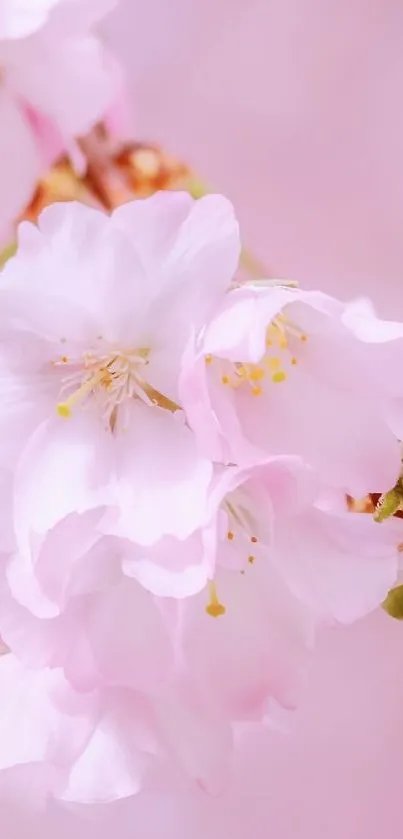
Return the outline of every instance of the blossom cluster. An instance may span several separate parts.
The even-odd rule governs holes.
[[[69,151],[76,160],[81,159],[76,139],[87,133],[96,121],[113,113],[119,101],[123,83],[121,70],[117,61],[105,48],[95,31],[99,21],[115,6],[115,0],[0,0],[0,118],[2,129],[0,140],[0,171],[1,191],[0,214],[0,245],[10,236],[12,223],[28,202],[39,178],[63,151]]]
[[[0,631],[4,654],[0,660],[0,769],[22,766],[39,772],[47,793],[66,801],[91,803],[134,795],[158,765],[165,765],[208,792],[219,793],[229,773],[234,740],[246,725],[265,725],[296,704],[301,674],[321,625],[353,622],[379,605],[397,578],[399,533],[397,520],[380,523],[347,508],[346,497],[390,490],[400,478],[403,407],[403,381],[396,375],[403,352],[403,325],[379,321],[366,300],[346,304],[324,294],[277,281],[240,282],[237,273],[241,239],[231,203],[217,194],[195,200],[184,192],[164,192],[123,205],[110,215],[76,203],[56,204],[44,210],[37,225],[24,222],[19,227],[17,252],[0,275],[1,445],[0,449],[1,505]]]

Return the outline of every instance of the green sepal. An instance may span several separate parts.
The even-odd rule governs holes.
[[[403,492],[401,484],[401,480],[400,478],[398,484],[392,489],[381,496],[378,502],[373,515],[374,520],[380,523],[396,514],[398,511],[403,510]]]

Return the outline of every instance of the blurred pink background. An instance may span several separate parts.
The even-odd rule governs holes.
[[[403,70],[403,4],[399,0],[123,0],[119,9],[109,21],[105,32],[128,70],[138,137],[162,142],[173,152],[183,156],[211,183],[234,200],[243,228],[245,242],[270,264],[272,272],[349,297],[369,292],[383,316],[403,317],[403,110],[401,105]],[[270,748],[259,771],[259,743],[247,749],[232,788],[221,802],[195,795],[193,802],[159,800],[152,811],[154,821],[139,821],[148,799],[106,807],[95,832],[99,839],[165,839],[225,839],[381,839],[389,834],[398,837],[401,823],[401,781],[403,770],[403,627],[380,613],[350,629],[331,630],[323,636],[303,700],[289,737],[272,732],[268,737]],[[85,839],[93,827],[72,814],[62,819],[55,808],[47,825],[46,837]],[[42,821],[13,812],[8,836],[44,836]]]
[[[403,314],[403,298],[400,293],[403,265],[403,111],[401,104],[403,69],[403,6],[400,0],[186,0],[121,0],[120,8],[108,22],[108,36],[128,69],[139,135],[158,139],[190,160],[211,183],[234,200],[243,225],[244,237],[278,274],[291,276],[311,286],[317,283],[346,296],[370,291],[383,314]]]

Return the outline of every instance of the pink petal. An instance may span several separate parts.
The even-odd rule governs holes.
[[[140,751],[136,742],[136,714],[138,702],[134,694],[130,703],[121,702],[118,697],[113,701],[105,702],[105,709],[98,723],[81,754],[70,771],[68,781],[61,795],[62,800],[88,804],[115,800],[128,797],[139,792],[142,785],[142,777],[147,765],[147,756]]]
[[[268,289],[263,287],[245,287],[233,290],[225,297],[214,318],[205,331],[202,346],[203,352],[236,361],[244,360],[257,363],[264,354],[266,347],[266,328],[288,302],[299,299],[299,291],[280,287]]]
[[[216,547],[216,539],[215,526],[197,532],[184,540],[178,540],[167,536],[149,550],[134,546],[125,553],[122,565],[123,572],[128,576],[136,579],[145,588],[157,597],[172,597],[179,599],[195,594],[204,588],[208,579],[214,575],[214,570]]]
[[[238,412],[246,437],[263,450],[281,452],[286,451],[299,454],[318,471],[321,477],[329,484],[343,488],[352,495],[360,497],[370,492],[384,491],[394,485],[399,473],[400,451],[395,436],[390,432],[378,404],[374,404],[369,393],[366,401],[361,394],[339,392],[316,381],[303,372],[302,365],[300,370],[279,385],[269,385],[266,395],[254,400],[240,393],[237,399]]]
[[[247,567],[244,574],[220,571],[215,579],[219,600],[226,608],[225,614],[217,618],[211,617],[205,610],[208,600],[207,591],[191,601],[184,601],[184,618],[183,641],[187,660],[192,671],[205,687],[214,703],[224,712],[234,718],[247,719],[264,712],[265,703],[270,695],[287,708],[294,705],[302,667],[305,662],[307,649],[312,641],[313,622],[307,609],[294,598],[278,573],[265,562],[256,560],[255,564]]]
[[[43,536],[60,521],[73,512],[82,512],[100,506],[106,501],[112,468],[110,438],[100,423],[88,412],[79,412],[70,420],[59,419],[49,420],[39,427],[26,446],[18,465],[15,482],[15,507],[14,520],[16,536],[22,555],[28,558],[31,554],[31,538]]]
[[[156,407],[151,409],[139,401],[128,406],[128,422],[127,429],[115,437],[116,469],[119,479],[116,489],[117,497],[116,504],[121,513],[111,514],[103,526],[105,532],[127,538],[142,545],[153,545],[166,535],[184,539],[198,527],[206,516],[207,492],[212,473],[212,464],[199,455],[193,435],[185,425],[182,418]]]
[[[62,768],[77,758],[85,744],[93,726],[97,713],[97,705],[93,697],[80,697],[71,690],[59,671],[50,671],[45,669],[38,671],[30,671],[23,668],[11,654],[0,658],[0,768],[4,769],[15,765],[36,762],[54,762],[55,780],[57,780],[57,767]]]
[[[232,747],[232,736],[230,726],[226,721],[210,711],[193,696],[190,686],[185,683],[179,689],[169,686],[160,690],[154,701],[154,710],[164,748],[172,759],[205,791],[215,795],[222,792],[228,771]]]
[[[156,302],[154,316],[159,318],[162,331],[167,327],[172,334],[188,325],[189,316],[193,323],[201,326],[206,318],[210,316],[217,301],[230,284],[237,266],[240,248],[238,227],[231,204],[224,197],[211,195],[194,202],[187,193],[158,193],[150,198],[122,206],[113,215],[114,222],[128,232],[135,243],[142,262],[146,269]],[[169,304],[171,316],[168,324],[165,317],[166,309]]]
[[[109,539],[101,536],[96,528],[103,514],[103,508],[89,511],[80,515],[74,514],[69,515],[48,532],[42,541],[36,558],[34,571],[37,583],[43,594],[58,610],[62,610],[72,597],[99,590],[115,582],[119,574],[119,553],[116,545]],[[28,602],[18,595],[17,578],[23,587],[29,587],[29,571],[21,557],[16,556],[14,560],[12,571],[13,594],[22,602]],[[30,607],[35,614],[40,614],[32,599]],[[19,577],[16,569],[19,564]],[[11,583],[10,570],[8,576]]]
[[[150,594],[143,589],[137,582],[124,578],[120,583],[98,594],[93,596],[87,619],[87,630],[96,664],[102,677],[108,684],[125,685],[138,690],[145,691],[158,688],[170,673],[173,662],[171,644],[162,618]]]
[[[2,127],[0,134],[0,173],[1,191],[0,214],[0,231],[14,221],[24,207],[30,200],[37,180],[41,174],[39,159],[30,127],[16,101],[7,87],[3,85],[0,88],[0,120]]]
[[[95,122],[101,118],[113,101],[120,84],[120,72],[116,61],[106,51],[98,39],[89,35],[72,39],[57,36],[49,37],[43,32],[25,42],[16,43],[14,52],[8,63],[8,79],[20,98],[52,120],[64,138],[84,134]],[[79,83],[81,96],[74,95]]]
[[[0,39],[5,39],[24,38],[41,28],[47,20],[51,9],[61,2],[58,0],[20,0],[2,0],[0,8]]]
[[[67,0],[48,0],[54,4],[54,8],[47,27],[47,31],[51,37],[59,36],[73,38],[86,33],[94,27],[108,14],[116,7],[118,0]]]
[[[376,524],[371,517],[361,514],[348,513],[333,515],[314,508],[292,521],[286,519],[278,523],[276,529],[274,554],[278,568],[293,592],[321,617],[346,623],[352,622],[378,607],[397,578],[397,539],[395,530]]]

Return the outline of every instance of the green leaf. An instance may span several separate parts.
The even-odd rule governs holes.
[[[403,620],[403,585],[400,585],[392,589],[391,589],[382,605],[383,609],[392,617],[398,620]]]

